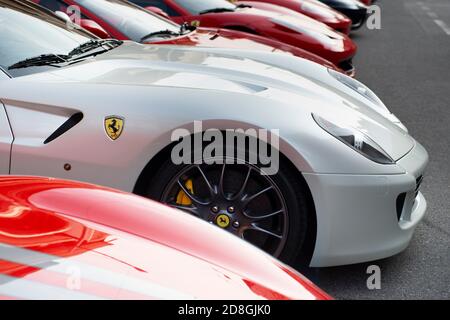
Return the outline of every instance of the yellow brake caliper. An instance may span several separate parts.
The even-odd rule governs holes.
[[[192,205],[192,201],[191,200],[182,189],[181,189],[177,195],[176,204],[179,205],[188,206]],[[187,190],[193,194],[194,194],[193,185],[192,179],[188,179],[185,183],[185,186]]]

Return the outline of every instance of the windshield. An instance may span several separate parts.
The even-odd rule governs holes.
[[[205,11],[216,9],[224,9],[235,10],[236,6],[226,0],[200,0],[202,1],[196,0],[174,0],[175,4],[176,3],[188,11],[193,15],[197,15]]]
[[[36,17],[24,13],[0,6],[0,65],[4,70],[8,70],[8,66],[25,59],[45,54],[49,54],[66,55],[77,46],[90,40],[87,34],[80,32],[66,30],[63,26],[67,26],[61,22],[61,26],[43,21]],[[11,69],[10,73],[14,76],[15,71]]]
[[[111,0],[76,0],[77,3],[103,20],[126,36],[128,39],[139,42],[148,34],[164,30],[168,30],[178,34],[180,30],[180,25],[172,23],[149,12],[133,5],[129,5],[123,1]]]

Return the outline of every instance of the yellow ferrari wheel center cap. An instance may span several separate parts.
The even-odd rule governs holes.
[[[230,224],[230,219],[228,215],[224,214],[221,214],[216,217],[216,223],[219,227],[223,228],[227,228]]]

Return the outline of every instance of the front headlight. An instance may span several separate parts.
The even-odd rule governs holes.
[[[348,87],[352,89],[356,92],[381,108],[385,111],[390,113],[389,111],[382,101],[378,98],[376,94],[366,86],[353,78],[331,69],[328,69],[329,74],[337,80]]]
[[[313,118],[318,125],[327,132],[353,149],[367,158],[379,164],[395,164],[395,161],[374,141],[364,133],[355,128],[347,127],[342,127],[332,123],[329,121],[317,115],[312,114]]]

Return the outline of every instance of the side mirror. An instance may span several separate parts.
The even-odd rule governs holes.
[[[55,14],[56,15],[66,21],[66,22],[70,22],[71,21],[69,16],[64,12],[60,11],[56,11],[54,12]]]
[[[89,31],[96,35],[96,36],[101,38],[104,39],[110,38],[109,34],[96,22],[92,20],[86,19],[81,19],[80,24],[80,26],[88,31]]]
[[[152,6],[148,6],[143,9],[145,9],[151,12],[161,16],[165,18],[169,19],[169,15],[164,11],[161,9],[157,7]]]

